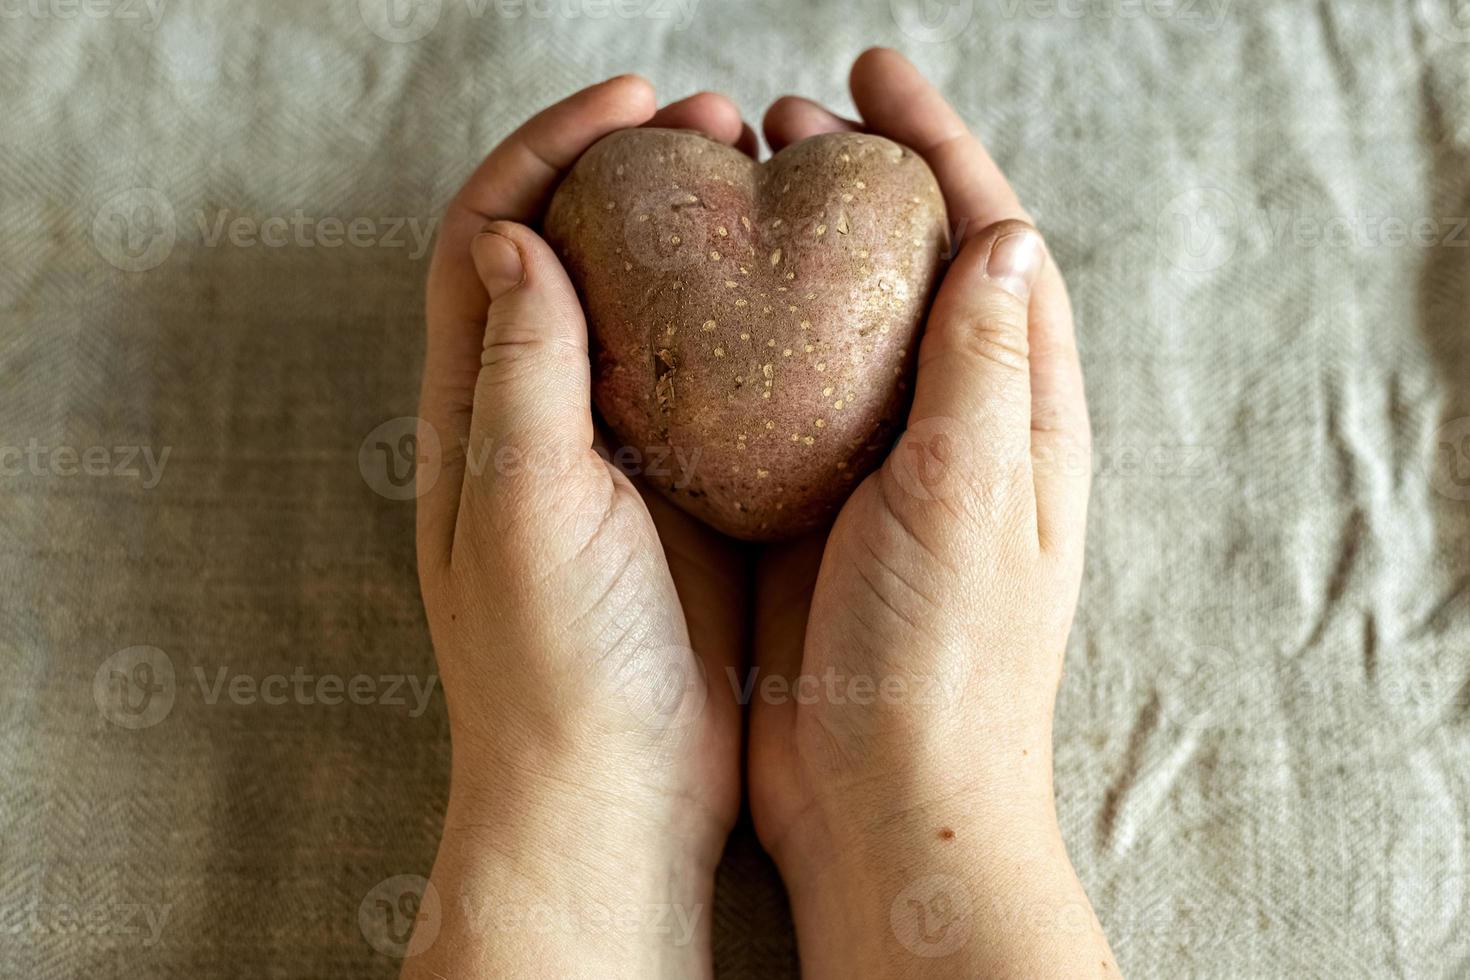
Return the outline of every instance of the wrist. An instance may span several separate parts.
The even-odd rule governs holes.
[[[675,848],[621,838],[586,840],[576,827],[562,825],[558,851],[528,845],[481,828],[445,830],[440,856],[459,868],[459,908],[478,932],[505,945],[539,945],[543,940],[571,948],[591,946],[656,953],[662,957],[682,957],[707,949],[715,865],[701,863]]]
[[[992,740],[983,751],[947,746],[935,750],[909,743],[882,759],[873,751],[863,768],[839,771],[804,758],[781,799],[756,811],[763,844],[783,871],[867,862],[871,852],[888,853],[917,841],[960,839],[968,846],[989,842],[1004,854],[1007,837],[1025,838],[1042,830],[1054,834],[1056,825],[1049,737],[1038,734],[1026,740]],[[759,821],[763,813],[780,815],[780,821]]]
[[[850,863],[788,883],[797,938],[808,980],[921,977],[931,980],[984,976],[1083,977],[1107,973],[1091,969],[1111,960],[1100,929],[1058,838],[1040,830],[1007,842],[1004,858],[989,842],[919,844],[874,858],[866,868]]]
[[[463,975],[468,964],[478,976],[707,977],[714,873],[719,854],[670,830],[674,824],[604,798],[601,810],[583,788],[554,791],[505,779],[506,792],[491,803],[480,793],[452,792],[432,879],[439,919],[433,944],[411,960],[405,976]]]
[[[549,872],[563,866],[581,874],[622,876],[630,864],[642,867],[668,862],[714,870],[729,832],[729,819],[695,799],[667,792],[653,780],[615,770],[590,757],[564,765],[528,753],[514,763],[498,763],[481,754],[454,765],[444,827],[445,838],[476,839],[499,850],[545,858]]]
[[[784,877],[821,882],[835,875],[852,883],[883,877],[897,859],[923,867],[955,854],[979,868],[1003,862],[1019,848],[1039,848],[1060,838],[1050,781],[1015,781],[1003,788],[990,781],[971,784],[931,782],[923,789],[893,785],[856,785],[814,794],[807,806],[788,823],[780,837],[763,841]]]
[[[1044,797],[1028,792],[1000,795],[969,789],[916,802],[905,801],[833,819],[831,809],[814,810],[794,828],[776,860],[787,887],[807,979],[882,977],[963,978],[1008,975],[1076,977],[1108,974],[1096,968],[1113,962],[1096,919],[1066,854],[1048,787]]]

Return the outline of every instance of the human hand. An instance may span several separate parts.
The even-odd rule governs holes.
[[[655,112],[652,86],[624,75],[581,91],[530,120],[493,151],[449,205],[431,266],[427,294],[428,345],[419,413],[443,452],[439,467],[419,467],[418,558],[423,596],[446,695],[453,747],[450,800],[432,881],[442,910],[437,940],[409,962],[404,975],[708,976],[709,900],[715,866],[739,806],[740,714],[726,684],[708,684],[740,657],[745,616],[743,560],[733,545],[655,496],[646,502],[627,477],[594,452],[586,326],[576,293],[552,250],[532,229],[562,172],[592,143],[612,130],[646,124],[693,129],[752,151],[755,138],[728,99],[703,93]],[[558,927],[550,933],[515,926],[532,909],[548,910]]]
[[[817,133],[865,127],[920,151],[936,173],[961,246],[940,287],[922,337],[915,395],[906,430],[883,467],[857,487],[827,536],[768,550],[758,569],[749,771],[751,814],[790,891],[805,976],[975,976],[1076,977],[1116,973],[1111,953],[1066,857],[1056,822],[1051,776],[1051,715],[1080,581],[1090,467],[1090,433],[1069,303],[1062,278],[998,168],[940,95],[899,54],[876,48],[857,59],[850,83],[863,123],[844,120],[808,100],[787,97],[772,106],[764,125],[773,149]],[[1037,906],[1057,917],[1041,928],[1020,929]]]

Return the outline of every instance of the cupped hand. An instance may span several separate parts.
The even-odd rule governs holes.
[[[753,150],[754,136],[725,98],[704,93],[655,112],[653,88],[641,78],[622,76],[581,91],[530,120],[491,153],[448,207],[430,269],[427,297],[428,344],[421,398],[422,446],[439,445],[443,458],[419,470],[418,555],[422,590],[448,705],[452,743],[451,789],[443,840],[431,882],[443,911],[436,941],[409,963],[410,975],[700,976],[708,974],[708,905],[713,869],[739,806],[740,718],[723,673],[740,657],[745,619],[743,559],[734,546],[661,500],[648,499],[594,448],[586,322],[571,282],[550,247],[532,230],[561,174],[594,141],[613,130],[648,124],[697,129],[716,139]],[[497,914],[547,908],[552,938],[524,919]]]
[[[863,122],[846,120],[807,100],[789,97],[774,104],[764,122],[773,149],[820,132],[865,129],[907,144],[926,158],[944,192],[958,251],[941,282],[920,343],[915,394],[906,430],[883,466],[854,490],[828,535],[767,551],[758,570],[749,760],[750,803],[758,833],[780,868],[791,895],[806,976],[1089,976],[1112,971],[1112,957],[1061,847],[1051,783],[1051,717],[1080,579],[1090,470],[1089,425],[1068,297],[1059,271],[998,168],[958,116],[908,62],[892,51],[873,49],[857,60],[850,85]],[[1014,934],[1029,901],[1057,911],[1060,925]]]

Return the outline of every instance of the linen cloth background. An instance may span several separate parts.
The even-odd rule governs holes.
[[[428,0],[388,20],[383,0],[92,6],[24,0],[0,17],[0,445],[35,455],[0,458],[0,976],[33,978],[392,977],[400,964],[376,910],[385,878],[428,873],[446,792],[447,732],[438,690],[421,715],[408,704],[266,704],[200,690],[220,675],[435,676],[414,570],[411,503],[383,497],[358,451],[376,425],[415,410],[426,254],[392,219],[430,222],[484,152],[534,109],[623,70],[646,73],[666,100],[704,88],[727,91],[753,121],[777,95],[797,90],[850,112],[844,77],[854,55],[873,42],[898,45],[934,78],[985,140],[1038,219],[1072,287],[1098,445],[1087,575],[1057,712],[1055,776],[1068,846],[1128,976],[1137,977],[1460,977],[1470,975],[1470,361],[1467,356],[1470,183],[1470,23],[1445,3],[1008,0],[797,2],[757,0],[522,5]],[[715,920],[717,970],[723,978],[794,977],[796,963],[780,883],[742,830],[722,871]],[[367,219],[375,245],[241,244],[211,237],[221,219],[291,217]],[[150,657],[163,714],[135,730],[106,694],[114,668],[135,679],[136,656]],[[110,475],[56,475],[57,448],[98,449]],[[125,475],[127,445],[169,453],[160,481]]]

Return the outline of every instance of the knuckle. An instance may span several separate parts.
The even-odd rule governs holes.
[[[528,373],[548,370],[574,377],[585,363],[586,353],[558,335],[548,333],[545,329],[515,322],[494,323],[487,327],[480,359],[481,379],[501,383],[523,377]]]
[[[879,471],[876,482],[879,513],[886,520],[875,522],[875,526],[887,528],[922,551],[946,564],[954,557],[973,557],[976,548],[992,548],[1006,537],[1012,528],[1024,526],[1026,517],[1025,486],[1008,470],[987,472],[984,463],[976,461],[979,465],[955,475],[954,484],[941,494],[914,493],[909,483],[887,465]]]
[[[485,329],[481,366],[487,367],[500,363],[509,363],[535,356],[547,350],[547,338],[545,332],[530,325],[519,322],[502,320],[492,316]]]
[[[1000,302],[985,302],[976,304],[938,330],[927,333],[922,342],[920,364],[939,356],[951,355],[998,368],[1008,373],[1029,373],[1029,349],[1027,335],[1026,311],[1017,304],[1012,307]]]
[[[967,355],[1009,371],[1029,371],[1029,353],[1024,310],[1011,308],[997,304],[993,307],[983,307],[977,310],[971,320],[963,326],[958,340]]]

